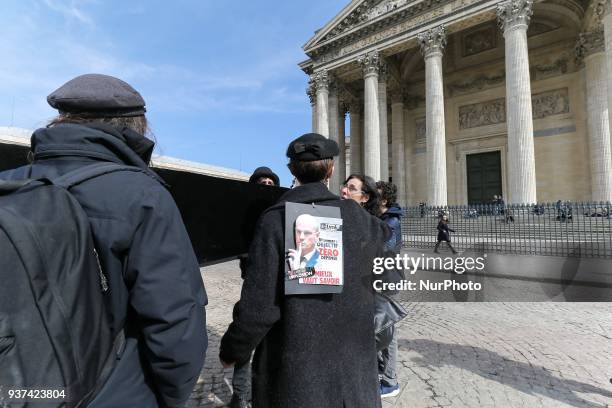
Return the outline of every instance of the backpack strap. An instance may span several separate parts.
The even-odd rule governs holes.
[[[111,162],[100,162],[102,163],[97,163],[76,169],[52,180],[52,183],[57,186],[64,188],[68,190],[75,186],[84,182],[103,175],[120,171],[142,172],[147,175],[146,171],[140,168],[133,166],[124,165]]]

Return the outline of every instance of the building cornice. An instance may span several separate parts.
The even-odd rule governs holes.
[[[318,42],[305,50],[310,58],[311,66],[317,69],[324,68],[333,69],[358,58],[358,56],[378,49],[384,55],[388,55],[384,52],[400,44],[413,47],[417,45],[416,38],[418,33],[442,24],[446,24],[449,34],[462,29],[467,20],[475,20],[471,25],[494,19],[496,5],[500,2],[493,0],[415,0],[397,8],[370,21],[365,22],[327,41]],[[411,39],[415,41],[408,44]]]
[[[317,41],[310,42],[305,46],[304,50],[307,55],[314,59],[331,48],[348,44],[354,42],[382,29],[392,26],[396,23],[420,14],[437,6],[452,2],[452,0],[424,0],[368,1],[366,0],[344,18],[338,22],[336,26],[326,35]],[[370,14],[379,7],[390,3],[399,3],[387,12],[379,14]],[[482,0],[465,0],[476,2]],[[367,9],[373,5],[377,5],[372,8]]]

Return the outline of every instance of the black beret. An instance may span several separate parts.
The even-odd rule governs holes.
[[[135,116],[142,115],[146,112],[144,99],[135,89],[125,82],[115,77],[98,74],[85,74],[72,79],[50,94],[47,98],[49,105],[63,113],[73,113],[96,117],[104,117]]]
[[[290,159],[298,161],[313,161],[331,158],[339,154],[339,148],[336,142],[316,133],[309,133],[301,136],[290,143],[286,154]]]
[[[270,168],[266,167],[258,167],[253,173],[250,177],[249,182],[254,183],[256,183],[259,178],[264,177],[270,178],[274,183],[275,186],[279,186],[280,184],[279,178]]]

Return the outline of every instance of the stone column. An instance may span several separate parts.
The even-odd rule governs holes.
[[[602,21],[604,32],[604,37],[606,61],[607,97],[607,103],[608,107],[612,107],[612,0],[603,0],[600,4],[600,15],[602,15]],[[612,125],[612,109],[608,108],[608,117],[609,125]],[[612,136],[612,127],[609,132]],[[607,201],[612,201],[608,196]],[[607,183],[609,183],[609,175]]]
[[[309,98],[311,107],[312,115],[312,122],[311,131],[316,133],[317,129],[317,121],[316,98],[316,91],[314,83],[312,80],[310,80],[306,92]]]
[[[331,81],[329,88],[329,138],[337,142],[340,148],[339,133],[339,104],[338,85],[336,81]],[[339,192],[341,183],[338,170],[340,157],[339,157],[337,157],[335,165],[335,170],[329,184],[329,190],[335,194]],[[342,150],[340,150],[339,156],[342,156]]]
[[[406,170],[408,169],[405,162],[404,129],[404,113],[403,92],[400,90],[396,90],[391,93],[391,113],[392,127],[391,131],[392,151],[392,181],[397,187],[397,194],[399,203],[402,207],[406,205],[406,188],[407,180],[405,176],[409,176]]]
[[[508,165],[509,203],[537,203],[532,112],[532,97],[531,93],[527,37],[526,33],[532,12],[532,0],[511,0],[497,5],[498,20],[505,38],[506,96],[507,128],[508,136]]]
[[[604,35],[603,30],[591,32],[580,34],[577,46],[577,55],[579,59],[584,59],[585,66],[587,119],[590,155],[592,201],[612,201],[612,148],[610,134],[607,83],[606,56],[604,51]]]
[[[342,184],[346,178],[346,155],[345,132],[345,121],[347,110],[346,106],[343,102],[339,104],[338,129],[338,143],[340,152],[335,168],[335,172],[337,175],[339,182],[337,191],[331,191],[335,194],[339,194],[339,189]]]
[[[418,35],[418,40],[425,59],[426,71],[426,121],[427,193],[427,204],[433,206],[447,206],[447,201],[446,143],[445,138],[445,125],[443,83],[442,61],[443,51],[446,44],[445,26],[439,26]]]
[[[413,185],[412,168],[414,157],[415,126],[410,125],[409,127],[405,122],[404,129],[404,163],[403,168],[405,176],[405,206],[415,205],[413,198]],[[410,109],[406,100],[404,102],[404,118],[407,118],[407,109]]]
[[[380,131],[380,180],[387,181],[389,180],[389,167],[388,126],[387,103],[387,82],[388,76],[386,64],[381,64],[379,75],[378,91],[379,109]]]
[[[350,173],[362,173],[361,144],[362,137],[361,136],[362,129],[361,128],[361,117],[362,109],[360,101],[356,101],[351,103],[349,108],[350,122]]]
[[[380,124],[378,94],[378,78],[380,62],[379,54],[375,51],[363,56],[358,59],[359,64],[362,66],[364,78],[364,98],[365,102],[364,109],[364,174],[369,176],[378,181],[381,175],[380,152],[381,143],[380,138]]]
[[[312,74],[312,80],[315,86],[316,92],[316,100],[317,122],[316,132],[328,138],[329,136],[328,100],[329,94],[329,78],[326,69]]]

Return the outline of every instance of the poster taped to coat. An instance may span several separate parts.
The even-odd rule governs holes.
[[[285,206],[285,252],[286,256],[285,269],[285,295],[302,294],[341,293],[344,281],[343,262],[342,221],[340,209],[336,207],[303,204],[287,202]]]

